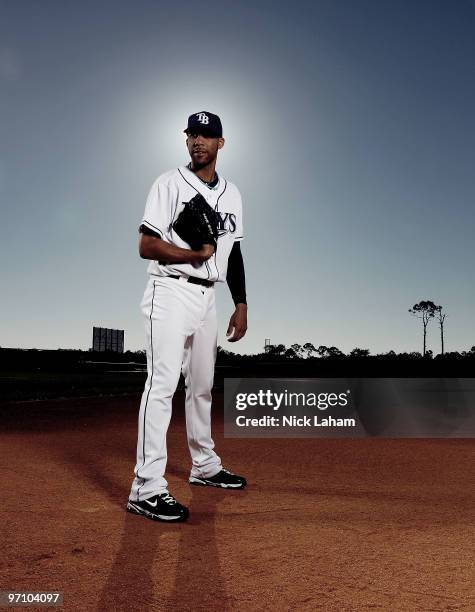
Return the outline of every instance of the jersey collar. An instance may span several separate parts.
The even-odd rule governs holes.
[[[214,188],[210,188],[203,182],[199,178],[199,177],[185,165],[179,169],[183,179],[200,193],[208,200],[211,194],[212,199],[219,198],[226,188],[226,182],[218,173],[218,183]]]
[[[219,182],[220,178],[217,172],[215,170],[215,179],[214,177],[212,181],[205,181],[199,177],[200,176],[195,173],[194,173],[200,181],[204,184],[210,189],[215,189],[219,186]],[[192,168],[189,166],[191,166],[191,162],[189,162],[186,167],[192,172],[193,172]]]

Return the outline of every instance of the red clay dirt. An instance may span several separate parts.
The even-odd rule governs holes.
[[[189,523],[169,525],[130,515],[124,511],[133,472],[139,397],[60,400],[2,406],[3,437],[1,462],[2,488],[1,522],[2,562],[0,591],[64,591],[64,609],[81,611],[298,610],[352,611],[357,610],[475,610],[475,527],[474,522],[475,440],[409,439],[261,439],[223,439],[222,394],[215,393],[214,439],[225,466],[248,477],[249,487],[244,491],[226,491],[188,486],[189,461],[183,414],[183,393],[176,394],[174,413],[168,437],[169,461],[168,476],[170,492],[191,509]]]

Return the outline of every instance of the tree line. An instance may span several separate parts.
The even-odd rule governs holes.
[[[291,359],[327,358],[336,357],[364,357],[370,355],[370,350],[356,347],[346,355],[343,351],[334,346],[328,347],[322,344],[316,348],[311,342],[307,342],[302,345],[295,343],[288,347],[282,344],[273,345],[269,344],[264,347],[264,353],[270,356]],[[442,312],[444,306],[436,305],[432,300],[422,300],[408,310],[411,314],[422,321],[423,335],[423,349],[422,356],[420,352],[404,353],[399,356],[407,355],[414,356],[432,357],[433,353],[431,350],[427,350],[427,340],[428,326],[431,320],[435,318],[438,322],[440,330],[441,355],[445,355],[444,344],[444,324],[447,314]],[[465,356],[471,356],[475,351],[475,346],[468,352],[464,351],[461,353],[452,353],[452,355]],[[391,350],[387,353],[380,354],[380,356],[396,356],[395,352]],[[230,353],[219,347],[223,354]]]

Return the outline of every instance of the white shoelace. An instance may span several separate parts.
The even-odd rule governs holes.
[[[161,499],[170,505],[176,504],[177,503],[174,497],[167,493],[160,495]]]

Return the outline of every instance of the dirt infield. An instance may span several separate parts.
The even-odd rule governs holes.
[[[213,434],[224,465],[246,476],[250,484],[246,491],[222,491],[188,486],[189,457],[184,427],[182,394],[178,394],[168,439],[170,492],[190,507],[191,517],[187,524],[167,525],[127,514],[124,510],[132,476],[136,438],[138,397],[130,397],[24,403],[2,408],[3,435],[1,461],[2,494],[1,519],[2,562],[0,591],[64,591],[64,609],[144,611],[227,610],[475,610],[475,461],[475,440],[312,440],[224,440],[221,413],[216,409]]]

